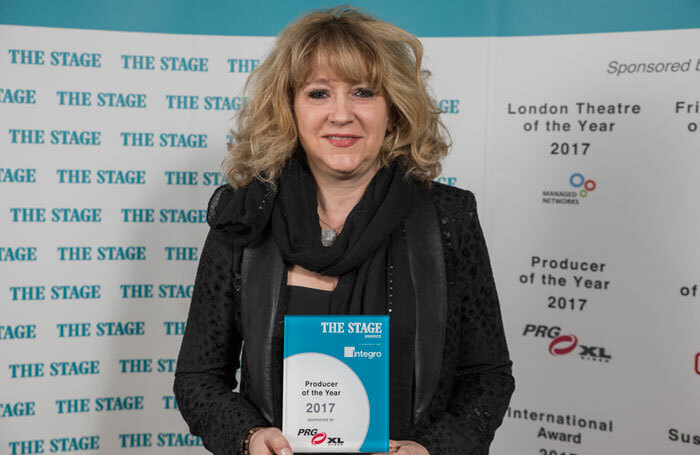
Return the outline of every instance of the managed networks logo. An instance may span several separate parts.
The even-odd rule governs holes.
[[[569,176],[569,187],[565,189],[551,190],[543,190],[542,195],[542,203],[546,204],[563,205],[579,205],[580,201],[588,197],[597,187],[596,181],[592,179],[586,179],[582,173],[576,172]]]
[[[591,179],[587,179],[580,173],[575,173],[570,176],[569,181],[570,185],[578,190],[579,197],[584,198],[588,196],[590,192],[592,192],[596,189],[597,185],[595,181]]]

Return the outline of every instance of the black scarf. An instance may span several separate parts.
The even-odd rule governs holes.
[[[331,296],[331,314],[386,314],[390,310],[391,321],[390,336],[390,409],[391,415],[390,434],[393,439],[405,439],[411,426],[413,382],[415,315],[415,296],[407,262],[403,223],[411,211],[415,188],[413,181],[405,178],[402,166],[394,165],[381,168],[371,182],[362,198],[349,214],[341,232],[331,247],[321,245],[321,231],[317,210],[317,192],[313,177],[305,163],[291,158],[278,184],[278,193],[274,193],[267,185],[257,180],[236,191],[232,199],[218,211],[217,218],[209,221],[212,228],[238,246],[246,246],[254,243],[263,235],[272,235],[286,263],[299,265],[309,270],[328,276],[339,276],[339,281]]]

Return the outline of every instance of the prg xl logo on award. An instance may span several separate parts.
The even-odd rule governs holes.
[[[325,432],[318,432],[318,428],[310,429],[301,428],[298,432],[297,436],[302,436],[311,435],[311,444],[315,446],[325,443],[330,446],[341,446],[345,444],[341,437],[328,437]]]

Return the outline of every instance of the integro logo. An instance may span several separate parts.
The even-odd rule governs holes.
[[[366,358],[370,359],[382,357],[382,352],[378,351],[370,351],[356,350],[354,346],[344,346],[344,358]]]
[[[555,357],[567,355],[579,348],[578,354],[581,359],[608,363],[612,357],[606,351],[606,347],[580,344],[577,336],[573,334],[561,334],[561,327],[532,324],[526,324],[523,334],[524,337],[547,338],[552,340],[549,344],[549,353]]]
[[[544,190],[542,193],[542,203],[546,204],[563,205],[579,205],[581,200],[589,196],[590,193],[596,190],[597,184],[595,180],[591,179],[586,179],[583,174],[579,172],[575,172],[569,176],[569,188],[553,190]]]

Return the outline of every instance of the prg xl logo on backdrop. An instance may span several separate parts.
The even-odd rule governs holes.
[[[554,356],[563,355],[567,354],[571,352],[577,347],[578,343],[578,339],[575,335],[571,334],[567,334],[565,335],[561,335],[552,340],[550,344],[549,349],[550,354]]]
[[[578,346],[579,350],[578,355],[581,359],[608,363],[613,357],[607,353],[605,347],[580,344],[577,336],[573,334],[561,334],[562,329],[558,326],[550,326],[539,324],[526,324],[522,335],[526,337],[543,338],[548,338],[552,340],[549,345],[549,353],[555,357],[566,355],[572,353]]]

